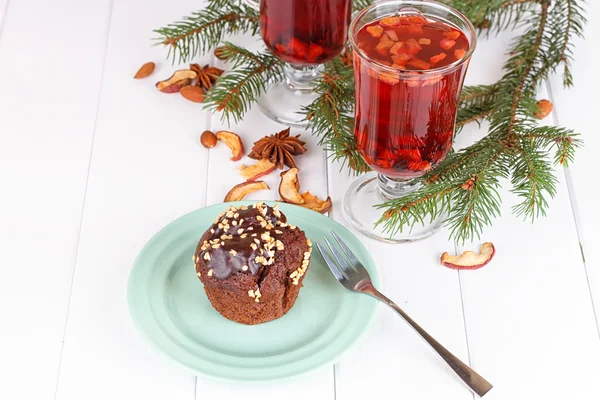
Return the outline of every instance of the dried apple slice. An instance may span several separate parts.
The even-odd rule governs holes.
[[[397,42],[399,39],[397,33],[392,29],[388,29],[390,30],[386,30],[385,33],[388,37],[390,39],[395,42]]]
[[[459,60],[463,58],[466,53],[466,50],[464,49],[458,49],[454,51],[454,54],[457,60]]]
[[[484,242],[481,247],[479,254],[476,254],[472,251],[466,251],[460,255],[456,256],[449,255],[446,251],[441,255],[441,264],[451,269],[464,270],[474,270],[483,267],[491,261],[495,254],[495,248],[493,244],[489,242]]]
[[[382,27],[378,25],[373,25],[375,26],[370,26],[366,29],[369,34],[375,38],[380,38],[383,33],[384,30],[383,27]]]
[[[300,195],[304,199],[304,203],[301,206],[323,214],[331,210],[332,206],[332,202],[330,197],[328,196],[326,200],[322,200],[317,197],[313,195],[308,191]]]
[[[395,43],[394,41],[389,38],[385,33],[381,37],[379,42],[375,48],[375,52],[376,51],[382,56],[387,57],[390,52],[390,50]]]
[[[242,166],[240,173],[247,182],[254,181],[258,178],[268,174],[276,168],[276,164],[270,161],[269,159],[263,158],[253,165],[249,166]]]
[[[243,199],[247,195],[253,192],[261,190],[270,190],[269,186],[263,181],[254,181],[252,182],[245,182],[237,185],[232,188],[227,194],[224,199],[224,202],[238,201]]]
[[[189,85],[191,81],[197,78],[197,72],[190,70],[177,70],[171,77],[166,80],[156,83],[157,89],[165,93],[174,93],[179,92],[180,88],[184,86]]]
[[[450,50],[456,43],[456,41],[443,38],[443,39],[440,40],[440,47],[441,47],[445,50]]]
[[[216,133],[218,139],[223,141],[230,149],[232,153],[231,161],[237,161],[241,159],[244,154],[244,147],[240,137],[236,134],[232,132],[226,131],[220,131]]]
[[[292,168],[281,173],[281,181],[279,187],[279,193],[283,201],[294,204],[304,204],[304,198],[300,195],[299,190],[299,183],[297,175],[299,168]]]
[[[401,20],[400,17],[396,16],[391,16],[393,17],[388,17],[384,18],[379,21],[379,24],[384,27],[393,27],[399,25]]]

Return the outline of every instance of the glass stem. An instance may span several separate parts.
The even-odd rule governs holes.
[[[396,199],[406,195],[422,187],[422,184],[416,179],[412,179],[390,178],[382,174],[378,174],[378,184],[381,191],[382,195],[388,199]]]
[[[289,64],[285,64],[284,69],[284,73],[287,84],[293,91],[310,92],[314,90],[316,80],[323,75],[324,67],[322,64],[313,66],[296,66]]]

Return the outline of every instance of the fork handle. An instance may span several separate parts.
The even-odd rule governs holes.
[[[493,386],[481,376],[444,347],[432,337],[403,311],[398,305],[374,288],[371,282],[366,282],[358,290],[363,293],[371,295],[384,303],[396,311],[441,357],[467,386],[480,397],[484,396]]]

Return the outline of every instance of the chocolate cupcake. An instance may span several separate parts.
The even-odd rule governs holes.
[[[251,325],[270,321],[281,317],[294,305],[310,262],[311,244],[301,229],[287,223],[285,215],[279,211],[278,206],[270,207],[259,201],[252,206],[228,207],[204,234],[197,247],[194,258],[197,275],[204,284],[205,291],[213,307],[226,318],[241,323]]]

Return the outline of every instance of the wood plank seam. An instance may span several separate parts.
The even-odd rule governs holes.
[[[327,196],[331,196],[330,182],[330,178],[329,176],[331,172],[330,167],[328,160],[330,160],[330,151],[322,151],[325,158],[325,172],[327,191]],[[333,396],[334,400],[337,400],[337,376],[336,372],[337,366],[337,362],[332,365],[333,377]],[[331,219],[331,212],[330,210],[329,215]]]
[[[0,39],[1,41],[3,30],[4,30],[5,22],[7,18],[8,11],[10,2],[10,0],[7,0],[7,1],[4,8],[3,13],[2,19],[0,21]]]
[[[67,306],[63,330],[63,338],[61,345],[57,371],[54,395],[54,399],[57,400],[61,372],[64,349],[65,339],[69,318],[74,282],[75,272],[79,254],[79,248],[85,210],[93,152],[96,135],[101,95],[104,82],[104,75],[108,50],[109,39],[115,0],[110,0],[109,5],[108,19],[106,27],[104,51],[99,88],[97,97],[92,136],[89,152],[87,171],[85,181],[81,211],[75,246],[75,255],[72,267]]]
[[[574,182],[568,167],[563,169],[569,199],[573,218],[577,234],[577,238],[580,249],[588,289],[592,308],[596,325],[598,337],[600,338],[600,324],[597,315],[596,305],[595,304],[589,277],[588,268],[585,257],[586,246],[585,245],[585,237],[582,237],[581,226],[581,222],[578,210],[577,199],[574,187]],[[546,85],[550,101],[555,105],[554,95],[552,89],[552,84],[548,79]],[[559,117],[555,107],[552,112],[552,118],[554,126],[560,126]]]
[[[465,341],[467,353],[467,359],[466,361],[469,366],[473,367],[471,359],[471,353],[469,345],[469,340],[464,302],[463,292],[462,285],[461,272],[456,270],[458,279],[459,286],[459,290],[461,301],[461,309],[463,320],[464,331]],[[457,251],[457,244],[458,243],[454,242],[455,250],[455,254]],[[476,400],[475,393],[471,393],[473,400]]]
[[[329,157],[329,151],[324,151],[322,152],[324,159],[325,168],[326,190],[326,198],[331,197],[329,173],[330,175],[329,161],[328,163]],[[337,362],[331,366],[333,377],[333,400],[337,400],[337,389],[336,372],[336,368]],[[330,219],[332,217],[329,215]],[[312,132],[309,133],[312,135]]]
[[[208,186],[210,174],[210,151],[207,152],[206,169],[206,177],[204,191],[204,206],[208,206]],[[212,131],[212,120],[210,110],[206,110],[203,112],[207,115],[205,129],[211,131]],[[196,375],[194,378],[194,395],[193,400],[197,399],[198,378]],[[217,62],[217,58],[213,56],[212,59],[212,66]]]

